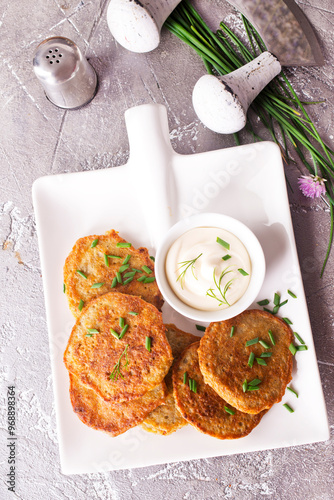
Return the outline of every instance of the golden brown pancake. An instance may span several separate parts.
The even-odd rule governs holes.
[[[149,432],[165,435],[171,434],[188,423],[187,422],[176,408],[173,392],[172,375],[172,367],[171,367],[165,379],[168,393],[164,405],[158,407],[147,416],[142,424],[143,429]],[[174,358],[174,362],[177,360],[187,346],[195,342],[199,341],[200,337],[194,335],[183,331],[179,329],[173,324],[166,324],[166,335],[169,343],[172,349],[172,353]]]
[[[234,439],[243,437],[249,434],[260,421],[266,411],[253,415],[243,413],[233,408],[225,401],[209,386],[205,383],[199,367],[197,351],[200,343],[198,342],[189,346],[175,365],[173,371],[173,377],[174,395],[177,407],[184,418],[193,426],[200,431],[213,437],[220,439]],[[192,391],[189,386],[189,379],[196,381],[196,392]],[[184,383],[184,374],[186,374],[187,383]],[[230,412],[234,412],[233,416]]]
[[[93,235],[80,238],[75,244],[64,265],[64,277],[65,291],[71,311],[76,318],[80,315],[80,310],[87,305],[89,301],[99,296],[112,291],[139,296],[156,307],[160,310],[163,304],[163,299],[155,280],[153,263],[146,248],[123,247],[127,242],[119,236],[116,231],[112,230],[102,235]],[[121,269],[121,284],[117,280],[117,273]],[[123,263],[126,258],[129,262]],[[112,287],[116,280],[116,286]],[[96,246],[92,243],[97,241]]]
[[[270,313],[259,310],[247,310],[234,318],[224,321],[210,324],[201,340],[198,354],[200,367],[206,383],[210,385],[218,394],[234,407],[246,413],[256,414],[270,407],[281,400],[292,377],[292,355],[288,348],[293,340],[293,332],[285,322]],[[247,347],[245,342],[257,339],[266,343],[267,348],[257,342]],[[257,390],[250,390],[249,383],[260,379]],[[255,357],[252,368],[248,364],[249,356],[252,351]],[[272,344],[269,334],[270,329],[276,345]],[[234,332],[231,338],[231,329],[234,325]],[[265,362],[267,366],[263,366],[257,362]],[[243,387],[244,382],[247,387],[246,393]],[[262,357],[269,353],[270,357]]]
[[[90,387],[106,400],[116,402],[122,402],[139,398],[162,382],[170,367],[173,359],[171,349],[167,339],[161,313],[152,305],[135,296],[112,292],[101,296],[91,302],[85,307],[72,330],[64,356],[64,361],[67,368],[72,374],[78,377],[81,383]],[[126,332],[121,339],[114,337],[112,330],[119,336],[124,329],[119,322],[124,322]],[[146,337],[150,339],[151,345],[150,352],[146,347]]]
[[[80,383],[79,379],[70,373],[70,396],[73,410],[84,424],[97,430],[103,431],[114,437],[141,423],[148,414],[152,410],[163,403],[166,396],[166,387],[164,383],[159,385],[140,398],[123,403],[113,404],[104,400],[92,389]]]

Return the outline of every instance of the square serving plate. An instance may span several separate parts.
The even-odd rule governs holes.
[[[129,109],[125,114],[130,146],[130,160],[125,166],[109,169],[44,177],[37,180],[33,187],[33,199],[37,224],[50,344],[62,472],[66,474],[95,472],[146,466],[157,464],[291,446],[327,440],[329,436],[327,417],[299,266],[289,208],[282,162],[278,147],[270,141],[192,155],[178,155],[172,149],[169,141],[166,109],[160,105],[145,105]],[[279,312],[293,322],[292,328],[305,340],[309,350],[296,353],[291,386],[300,394],[298,399],[291,393],[286,393],[281,403],[275,405],[249,435],[238,440],[224,441],[202,434],[189,425],[168,436],[154,435],[136,427],[115,438],[85,426],[73,412],[68,393],[68,374],[63,362],[63,355],[74,321],[63,293],[63,267],[65,259],[77,239],[88,234],[101,234],[110,229],[115,229],[135,246],[147,246],[153,254],[158,241],[171,224],[184,217],[201,212],[217,212],[235,217],[247,225],[255,234],[263,247],[267,269],[264,284],[257,300],[273,297],[276,291],[289,301]],[[164,320],[192,333],[198,334],[194,324],[165,305],[163,311]],[[283,406],[286,401],[295,410],[291,415]],[[297,295],[296,300],[287,294],[288,288]]]

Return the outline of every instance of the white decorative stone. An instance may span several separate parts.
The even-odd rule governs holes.
[[[167,18],[180,2],[180,0],[157,0],[153,1],[147,0],[110,0],[107,13],[107,23],[112,34],[120,45],[133,52],[142,53],[151,51],[158,47],[160,40],[160,31],[164,23]]]
[[[252,61],[231,73],[221,77],[217,77],[212,75],[205,75],[199,79],[194,88],[193,93],[193,105],[196,113],[200,120],[210,129],[216,132],[225,134],[238,132],[245,126],[247,118],[247,112],[250,105],[255,98],[263,89],[281,70],[281,65],[275,56],[268,52],[264,52]]]

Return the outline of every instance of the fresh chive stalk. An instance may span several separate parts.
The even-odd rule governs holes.
[[[78,307],[78,310],[81,311],[83,309],[84,305],[84,301],[81,299],[80,299]]]
[[[127,254],[127,255],[123,261],[122,264],[124,265],[128,264],[129,261],[131,257],[131,254]]]
[[[150,256],[150,258],[154,263],[155,261],[155,257],[154,256]]]
[[[261,358],[256,358],[256,360],[258,364],[263,366],[267,366],[267,363],[266,362],[263,358],[259,357]]]
[[[233,336],[235,330],[235,326],[232,326],[231,329],[230,333],[230,337],[234,337]]]
[[[222,260],[226,261],[230,259],[231,257],[231,255],[227,254],[226,255],[222,257]]]
[[[270,347],[268,343],[263,340],[259,340],[259,342],[265,349],[269,349]]]
[[[129,311],[131,312],[127,313],[133,316],[136,316],[140,313],[133,311]]]
[[[115,276],[112,281],[111,288],[117,287],[116,286],[118,281],[117,282],[117,277]]]
[[[119,334],[112,328],[110,328],[110,332],[113,336],[119,340]]]
[[[119,335],[119,339],[122,339],[124,336],[129,327],[129,325],[127,324],[125,324],[121,331],[121,333]]]
[[[294,332],[294,334],[297,339],[301,344],[305,344],[305,342],[300,336],[297,332]]]
[[[287,292],[291,297],[296,299],[297,297],[292,291],[288,289]]]
[[[120,317],[119,320],[119,325],[122,329],[123,328],[125,323],[125,319],[122,317]]]
[[[292,325],[293,324],[291,320],[289,318],[285,317],[281,319],[284,321],[285,321],[285,323],[289,324],[287,325]]]
[[[297,351],[297,347],[292,343],[289,345],[289,349],[293,356],[294,355],[295,355]]]
[[[98,332],[100,331],[94,328],[87,328],[87,331],[92,334],[100,333]]]
[[[252,109],[269,132],[273,141],[279,145],[285,163],[290,163],[290,148],[295,151],[310,174],[326,178],[326,194],[324,199],[330,208],[330,232],[328,245],[321,273],[322,277],[329,256],[333,239],[334,225],[334,200],[333,196],[334,180],[334,151],[325,144],[306,110],[305,105],[296,93],[283,71],[269,83],[256,98],[251,105]],[[238,35],[222,22],[218,31],[213,33],[189,0],[183,0],[166,20],[165,25],[170,31],[182,41],[190,46],[202,59],[205,67],[210,75],[214,72],[220,75],[224,75],[233,71],[256,58],[259,54],[267,49],[259,34],[244,16],[241,16],[244,32]],[[246,131],[250,132],[254,140],[259,140],[253,129],[252,123],[248,120],[246,127]],[[234,133],[235,140],[239,144],[239,135]],[[276,134],[278,128],[281,134]],[[243,41],[247,36],[248,42]]]
[[[98,242],[98,238],[96,238],[96,240],[95,238],[91,244],[91,248],[93,248],[97,246]]]
[[[145,275],[145,279],[142,281],[145,283],[151,283],[155,281],[155,277],[146,277]]]
[[[119,273],[122,273],[129,268],[129,264],[124,264],[126,265],[122,265],[119,269]]]
[[[243,276],[247,276],[250,274],[248,273],[244,270],[241,268],[238,269],[238,270],[241,275]]]
[[[183,377],[183,384],[186,384],[187,382],[187,372],[184,372]]]
[[[268,333],[271,341],[272,345],[275,345],[275,341],[272,331],[269,329]]]
[[[142,268],[147,274],[151,274],[152,272],[152,271],[148,266],[144,265],[143,264]]]

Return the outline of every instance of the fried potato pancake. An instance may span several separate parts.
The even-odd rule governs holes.
[[[211,323],[200,342],[199,355],[199,364],[205,380],[218,394],[234,407],[246,413],[256,414],[270,407],[281,400],[292,377],[292,355],[288,348],[294,338],[292,330],[285,322],[270,313],[259,310],[248,310],[235,317],[226,321]],[[254,355],[253,367],[248,366],[248,362],[252,351]],[[271,331],[274,339],[275,345],[271,342],[269,331]],[[247,346],[246,342],[254,340],[252,345]],[[244,393],[243,385],[246,380],[247,387]],[[234,326],[233,336],[231,338],[231,330]],[[260,341],[265,342],[265,347],[261,345]],[[261,381],[253,386],[254,382]]]
[[[80,310],[88,304],[90,300],[109,292],[114,291],[139,296],[161,310],[163,303],[163,299],[155,280],[154,265],[146,248],[123,247],[127,242],[119,236],[116,231],[112,230],[102,235],[91,235],[79,239],[66,259],[64,267],[64,277],[65,291],[71,311],[76,318],[80,315]]]
[[[266,411],[263,411],[256,415],[246,414],[234,409],[212,389],[209,385],[205,384],[203,376],[200,370],[198,359],[198,350],[200,343],[198,342],[189,346],[184,352],[182,356],[174,366],[173,371],[173,377],[174,395],[177,408],[185,419],[193,426],[200,431],[213,437],[220,439],[235,439],[243,437],[249,434],[258,424]],[[190,390],[189,383],[189,379],[196,381],[196,392]],[[184,374],[187,373],[187,383],[184,383]],[[233,416],[230,412],[234,412]]]
[[[171,367],[165,379],[168,393],[164,405],[158,407],[149,414],[145,419],[142,424],[143,429],[149,432],[165,435],[169,435],[187,424],[187,422],[176,408],[173,392],[172,375],[172,367]],[[200,337],[194,335],[183,331],[179,329],[173,324],[166,324],[166,336],[171,347],[174,360],[173,364],[180,356],[186,347],[191,344],[200,340]]]
[[[84,424],[97,430],[103,431],[114,437],[141,423],[146,416],[155,408],[163,403],[167,393],[166,387],[164,383],[160,384],[140,398],[127,402],[114,404],[106,401],[92,389],[82,384],[76,376],[70,373],[70,396],[73,410]]]
[[[88,304],[81,314],[72,330],[64,356],[64,362],[69,372],[78,377],[81,383],[90,387],[106,400],[116,402],[123,402],[138,398],[161,383],[166,375],[173,361],[172,352],[166,336],[161,313],[152,305],[137,297],[114,292],[110,292],[95,299]],[[147,343],[149,337],[151,346],[149,350]]]

